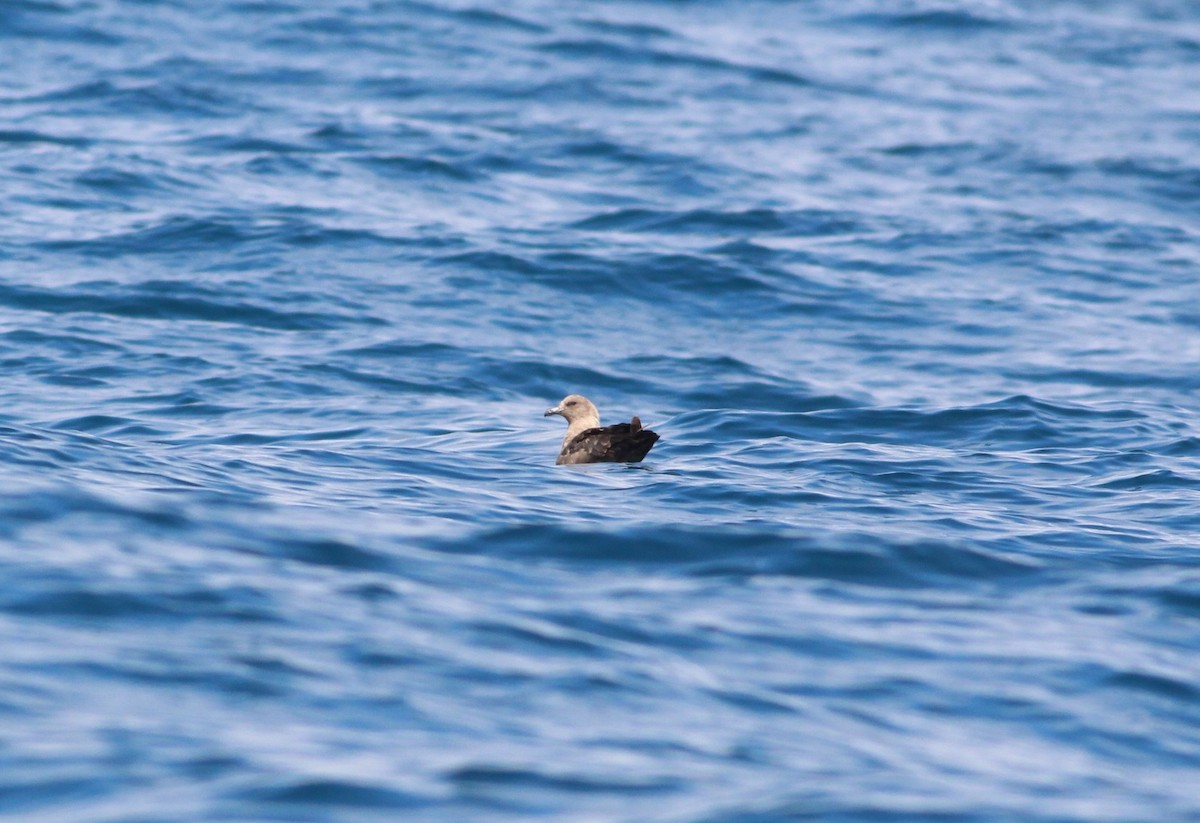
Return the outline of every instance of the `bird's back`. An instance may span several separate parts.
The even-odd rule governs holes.
[[[655,432],[642,428],[639,420],[635,417],[631,423],[623,423],[605,427],[598,427],[585,430],[564,445],[556,463],[562,465],[607,462],[641,462],[659,438]]]

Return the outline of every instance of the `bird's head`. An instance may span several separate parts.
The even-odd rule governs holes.
[[[547,409],[544,416],[560,415],[566,419],[569,425],[584,424],[586,428],[596,427],[600,425],[598,411],[593,403],[585,397],[573,394],[564,398],[557,406]]]

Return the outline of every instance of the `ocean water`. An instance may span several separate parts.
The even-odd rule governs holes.
[[[587,2],[443,0],[3,0],[0,28],[0,818],[16,821],[627,821],[637,823],[1196,821],[1200,811],[1200,8],[1190,0],[644,0]],[[563,423],[541,412],[571,391],[594,398],[608,423],[638,415],[663,437],[642,465],[554,466]]]

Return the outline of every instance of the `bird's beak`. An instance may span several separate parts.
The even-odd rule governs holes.
[[[561,405],[553,407],[547,409],[544,414],[544,417],[555,415],[563,415],[563,409]]]

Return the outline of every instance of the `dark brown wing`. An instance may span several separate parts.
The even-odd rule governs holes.
[[[636,425],[623,423],[605,427],[592,428],[582,432],[565,445],[557,460],[558,464],[573,464],[607,462],[640,462],[660,437],[654,431],[641,428],[639,420]]]

